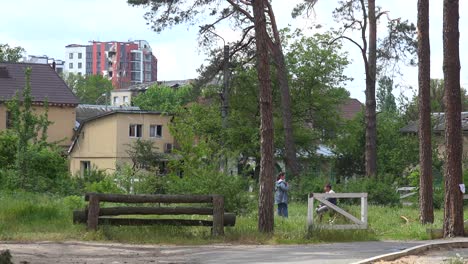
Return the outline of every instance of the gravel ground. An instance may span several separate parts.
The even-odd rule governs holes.
[[[410,256],[398,259],[394,261],[382,261],[376,263],[383,264],[443,264],[441,263],[448,264],[461,264],[463,263],[468,264],[468,248],[457,248],[451,249],[432,250],[425,254],[416,256]]]

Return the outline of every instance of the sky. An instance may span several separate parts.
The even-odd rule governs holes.
[[[86,44],[90,41],[122,41],[143,39],[149,42],[158,61],[158,80],[172,80],[197,78],[196,70],[206,59],[205,51],[198,47],[197,27],[186,25],[178,26],[158,34],[152,31],[144,18],[145,9],[128,6],[125,0],[18,0],[12,1],[0,0],[2,8],[0,35],[0,43],[7,43],[11,46],[22,46],[28,55],[45,55],[58,59],[65,59],[65,46],[69,44]],[[317,31],[308,29],[313,25],[322,24],[322,30],[340,26],[332,19],[332,11],[338,4],[338,0],[319,0],[310,18],[291,19],[291,10],[300,0],[273,0],[272,4],[280,29],[289,26],[300,28],[311,34]],[[431,78],[443,78],[442,65],[442,0],[430,0],[431,73]],[[345,42],[342,50],[347,51],[352,62],[344,72],[355,80],[345,85],[352,97],[364,102],[365,76],[360,52],[354,45]],[[417,0],[377,0],[377,5],[382,6],[392,19],[401,18],[416,23],[417,15]],[[461,85],[468,88],[468,72],[464,63],[468,61],[468,38],[464,33],[468,27],[468,20],[463,11],[468,9],[468,1],[461,0],[460,5],[460,43]],[[396,78],[398,88],[393,91],[396,97],[402,92],[409,97],[417,90],[417,67],[402,67],[403,75]],[[228,41],[238,37],[236,29],[222,27],[216,32]],[[380,23],[378,28],[385,29],[385,23]],[[384,37],[384,32],[378,32],[379,36]],[[351,37],[359,37],[355,32]],[[219,46],[223,44],[220,39]],[[407,87],[413,87],[412,91]]]

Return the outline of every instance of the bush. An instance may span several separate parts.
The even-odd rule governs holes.
[[[290,192],[290,199],[297,201],[307,201],[309,193],[322,193],[324,189],[325,184],[329,182],[329,181],[326,177],[317,175],[309,174],[301,175],[300,183],[298,184],[299,181],[296,179],[289,181],[291,187]]]
[[[227,211],[241,213],[247,212],[253,205],[252,201],[249,197],[249,193],[247,192],[248,184],[247,180],[237,176],[230,176],[219,173],[214,173],[210,174],[206,174],[202,176],[194,175],[187,176],[182,178],[174,175],[168,176],[167,189],[167,194],[202,194],[206,195],[211,194],[216,194],[223,195],[225,200],[225,208]]]
[[[113,175],[113,177],[118,186],[128,194],[152,194],[157,193],[161,194],[165,192],[164,183],[166,177],[162,176],[156,175],[156,172],[154,172],[143,170],[134,171],[130,165],[126,164],[118,167],[117,171]]]
[[[368,192],[368,204],[387,205],[399,205],[400,203],[399,195],[396,191],[396,187],[392,185],[389,181],[385,179],[375,178],[362,178],[358,179],[353,179],[342,185],[335,188],[335,191],[340,192],[358,193],[363,192]]]

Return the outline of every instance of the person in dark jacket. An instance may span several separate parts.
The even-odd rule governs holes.
[[[288,194],[289,188],[288,184],[285,179],[285,174],[284,172],[280,172],[277,177],[277,180],[275,186],[275,204],[277,204],[278,210],[278,215],[287,218],[288,216]]]

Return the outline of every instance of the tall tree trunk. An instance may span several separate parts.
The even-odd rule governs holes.
[[[366,72],[366,107],[365,111],[366,125],[366,137],[365,158],[366,176],[371,177],[375,177],[377,173],[377,160],[376,129],[376,100],[375,96],[376,78],[376,56],[377,36],[377,32],[375,0],[369,0],[368,3],[369,36],[368,64],[367,65],[368,69]]]
[[[261,118],[261,124],[260,128],[261,140],[260,175],[260,182],[258,214],[258,231],[267,233],[273,232],[274,226],[274,202],[273,191],[274,187],[273,154],[273,139],[272,92],[270,76],[270,71],[267,40],[269,37],[266,30],[266,20],[264,12],[265,7],[264,0],[253,0],[252,2],[254,17],[257,57],[257,67],[259,83],[259,94]]]
[[[291,102],[290,89],[288,81],[288,73],[281,42],[281,38],[278,30],[275,16],[271,5],[267,0],[266,4],[268,7],[268,12],[271,24],[274,40],[271,44],[271,48],[274,60],[277,70],[277,77],[281,93],[282,122],[283,122],[285,142],[285,156],[284,158],[287,170],[291,176],[299,176],[300,170],[296,154],[296,149],[294,139],[292,121]]]
[[[445,169],[445,198],[444,217],[443,232],[445,237],[464,236],[463,210],[463,197],[458,185],[462,183],[462,145],[461,122],[461,103],[460,80],[459,41],[459,30],[458,26],[459,16],[459,0],[444,0],[443,9],[443,53],[444,55],[443,66],[445,85],[445,146],[446,150]]]
[[[432,167],[431,125],[431,111],[430,88],[430,56],[429,21],[429,0],[419,0],[417,5],[418,11],[418,19],[417,23],[418,29],[418,70],[419,98],[419,145],[420,167],[420,199],[419,203],[420,211],[420,220],[422,224],[433,223],[434,219],[433,206],[433,190]]]

